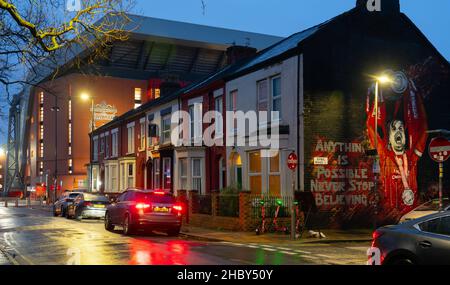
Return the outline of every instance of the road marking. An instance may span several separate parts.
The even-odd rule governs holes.
[[[282,253],[290,255],[297,255],[298,253],[293,252],[289,251],[279,251]]]
[[[308,251],[298,250],[294,250],[294,252],[305,254],[310,254],[312,253]]]
[[[318,260],[316,259],[321,259],[319,257],[313,256],[301,256],[304,258]]]
[[[327,255],[321,254],[314,254],[317,256],[321,257],[328,258],[332,259],[333,257]]]
[[[370,248],[368,247],[346,247],[346,249],[355,250],[363,252],[368,252],[366,251]]]
[[[30,265],[34,265],[34,263],[30,260],[27,258],[17,250],[17,248],[13,246],[11,242],[9,240],[8,236],[10,236],[13,234],[11,233],[4,233],[4,239],[6,243],[7,243],[9,247],[11,247],[16,254]],[[12,240],[16,245],[17,243],[13,238]]]
[[[262,247],[263,250],[274,252],[277,251],[276,249],[272,248]]]

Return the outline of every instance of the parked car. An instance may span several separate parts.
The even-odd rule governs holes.
[[[78,195],[83,194],[80,192],[67,192],[57,200],[53,205],[53,214],[55,217],[60,215],[63,217],[66,217],[68,205],[72,204],[75,199]]]
[[[412,220],[425,216],[432,214],[438,213],[440,209],[439,208],[439,199],[435,199],[425,203],[421,205],[412,211],[405,215],[400,219],[400,223],[406,222],[407,221]],[[443,202],[443,211],[450,211],[450,199],[444,197]]]
[[[146,190],[129,189],[119,196],[112,204],[108,206],[105,218],[105,229],[109,231],[113,230],[115,226],[122,226],[123,230],[123,234],[128,235],[132,234],[141,229],[165,231],[169,236],[175,236],[179,234],[182,223],[183,204],[177,203],[174,196],[170,193],[162,191]]]
[[[408,221],[399,225],[383,227],[374,232],[373,237],[372,249],[379,250],[380,256],[380,263],[384,265],[450,265],[450,211],[434,214]]]
[[[67,218],[74,218],[80,220],[84,218],[90,218],[103,219],[105,216],[106,209],[109,204],[108,198],[102,195],[86,193],[83,193],[77,196],[72,204],[68,206],[67,213]]]

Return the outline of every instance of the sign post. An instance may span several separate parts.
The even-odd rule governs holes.
[[[295,170],[297,169],[298,165],[298,158],[295,152],[291,152],[293,153],[290,153],[287,159],[287,164],[288,168],[292,171],[292,195],[291,216],[291,239],[295,241],[296,235],[296,206],[294,201],[295,197]]]
[[[439,198],[440,210],[444,209],[443,208],[443,189],[444,167],[444,162],[450,158],[450,141],[443,137],[437,137],[432,140],[429,147],[429,152],[430,156],[435,162],[439,163]]]

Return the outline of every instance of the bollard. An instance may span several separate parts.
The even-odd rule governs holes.
[[[15,207],[18,208],[19,206],[19,199],[16,199],[15,203]]]
[[[8,199],[5,199],[5,206],[7,209],[8,205]]]

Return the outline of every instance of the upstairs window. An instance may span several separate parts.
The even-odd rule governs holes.
[[[142,102],[142,89],[140,88],[135,88],[134,95],[134,107],[135,109],[141,106]]]

